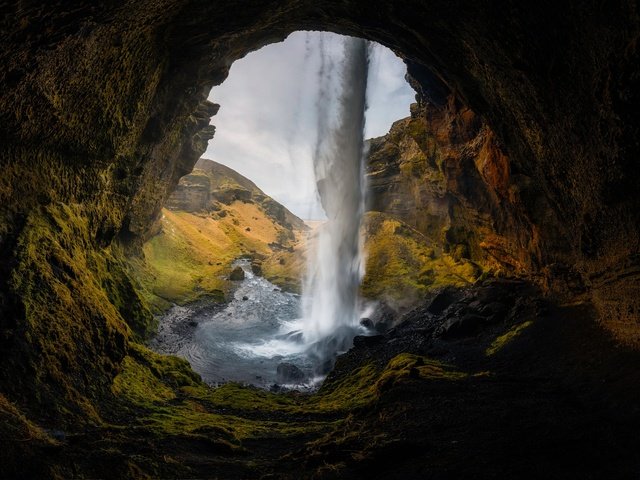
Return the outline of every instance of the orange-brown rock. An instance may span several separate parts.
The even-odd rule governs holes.
[[[373,39],[395,50],[406,62],[411,83],[416,87],[433,132],[418,149],[439,166],[442,201],[424,215],[414,215],[417,229],[447,227],[447,243],[469,246],[469,255],[484,255],[511,270],[539,279],[549,290],[593,301],[604,324],[628,344],[640,344],[640,168],[640,50],[640,17],[636,0],[617,0],[609,2],[471,1],[310,0],[220,1],[176,0],[100,2],[31,1],[0,3],[0,167],[0,372],[0,389],[10,399],[39,412],[48,404],[63,405],[52,414],[73,422],[78,412],[89,412],[96,399],[110,398],[110,381],[117,374],[132,337],[128,326],[143,308],[119,267],[123,246],[133,252],[148,235],[163,204],[181,177],[191,171],[214,132],[208,121],[218,108],[206,99],[211,87],[223,81],[233,61],[296,30],[327,30]],[[407,187],[424,192],[422,170]],[[454,192],[457,202],[449,203],[445,192]]]

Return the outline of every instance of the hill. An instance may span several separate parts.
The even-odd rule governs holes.
[[[134,271],[143,287],[144,294],[155,311],[166,310],[172,303],[183,304],[207,296],[223,302],[233,284],[229,279],[232,261],[242,256],[252,258],[253,269],[286,290],[299,291],[304,263],[301,253],[308,226],[283,206],[260,190],[254,183],[228,167],[207,159],[200,159],[192,173],[183,177],[163,209],[158,232],[143,247],[144,257],[133,261]]]

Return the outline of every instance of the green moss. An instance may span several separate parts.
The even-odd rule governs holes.
[[[468,374],[456,370],[452,367],[435,360],[429,359],[426,357],[405,353],[397,356],[390,360],[385,369],[375,384],[375,388],[377,392],[381,392],[389,388],[398,382],[408,378],[419,378],[433,380],[458,380],[466,378]]]
[[[32,385],[26,386],[34,389],[32,398],[37,400],[51,395],[60,409],[59,414],[66,415],[69,407],[82,410],[88,419],[100,421],[91,399],[106,389],[112,376],[126,352],[126,343],[130,330],[112,299],[121,290],[113,289],[110,294],[103,286],[110,282],[117,283],[110,274],[115,255],[110,249],[98,250],[91,240],[89,223],[79,206],[57,204],[32,212],[18,241],[15,252],[17,263],[11,274],[9,285],[16,298],[21,299],[22,317],[16,319],[23,333],[24,349],[15,352],[9,361],[30,366],[33,370],[30,375]],[[137,307],[131,302],[132,312]]]
[[[367,405],[375,399],[376,394],[373,388],[379,375],[379,371],[374,364],[367,364],[344,377],[337,382],[328,384],[323,386],[318,395],[310,399],[310,404],[315,409],[322,411],[341,411],[345,412]]]
[[[534,323],[529,320],[517,325],[515,325],[502,335],[498,336],[486,350],[485,353],[488,356],[494,355],[496,353],[518,336],[528,327]]]
[[[410,378],[428,380],[458,380],[466,378],[468,374],[456,370],[450,366],[423,356],[404,353],[392,358],[383,369],[379,369],[372,363],[363,366],[336,382],[325,385],[316,396],[311,397],[306,405],[320,411],[339,411],[348,412],[365,406],[373,402],[389,388],[397,383]]]
[[[388,215],[378,212],[367,212],[365,230],[367,259],[366,272],[362,287],[362,294],[369,298],[381,298],[401,308],[409,306],[431,290],[447,286],[464,286],[474,282],[480,272],[476,265],[466,260],[457,261],[448,254],[437,253],[437,245],[431,240],[402,222]]]
[[[266,412],[294,412],[299,411],[304,401],[304,396],[297,396],[293,394],[278,394],[270,392],[254,387],[241,385],[236,383],[229,383],[213,389],[207,388],[185,388],[184,391],[194,398],[205,401],[210,405],[218,409],[245,410]]]
[[[115,378],[112,388],[113,393],[121,398],[125,398],[135,403],[140,403],[149,402],[154,403],[174,399],[175,395],[173,391],[165,385],[146,367],[137,362],[132,357],[128,356],[124,360],[122,366],[124,371]]]

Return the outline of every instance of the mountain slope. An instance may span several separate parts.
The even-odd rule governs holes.
[[[201,159],[192,173],[182,178],[163,210],[158,233],[143,246],[144,257],[134,261],[134,270],[143,287],[147,300],[156,311],[162,310],[174,303],[182,304],[207,296],[222,301],[233,285],[229,279],[232,261],[242,256],[252,257],[255,271],[286,289],[298,291],[304,262],[299,254],[307,228],[304,222],[263,192],[252,182],[231,169],[210,160]]]

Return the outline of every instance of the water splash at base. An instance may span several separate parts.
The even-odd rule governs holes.
[[[344,41],[344,56],[339,69],[340,79],[340,94],[337,100],[337,118],[332,118],[324,108],[319,108],[318,123],[319,136],[314,154],[314,167],[319,195],[328,220],[318,231],[314,254],[310,256],[309,269],[303,295],[303,311],[302,340],[308,347],[308,352],[321,374],[331,367],[336,354],[351,347],[354,336],[362,332],[359,323],[359,286],[364,273],[363,250],[360,228],[364,211],[365,178],[364,173],[364,134],[369,53],[368,43],[363,39],[346,37]],[[330,84],[321,85],[320,100],[326,101],[326,90],[330,90]],[[321,76],[319,80],[330,83],[331,79]]]

